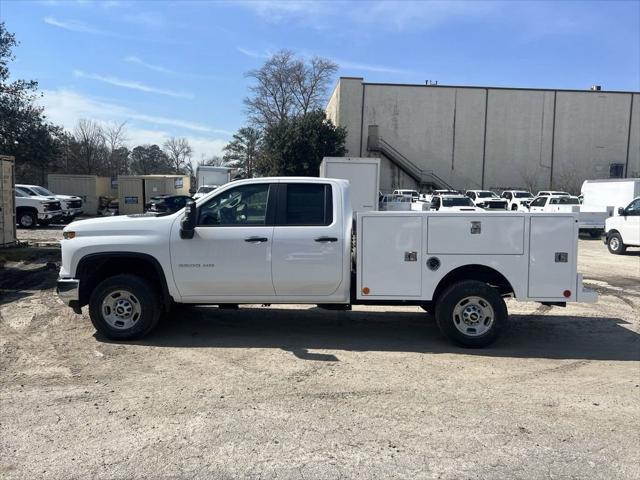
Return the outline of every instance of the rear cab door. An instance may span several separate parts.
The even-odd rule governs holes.
[[[272,259],[272,275],[275,292],[277,297],[296,297],[317,298],[328,297],[339,292],[341,284],[345,281],[343,269],[344,264],[345,236],[341,192],[336,184],[329,182],[291,181],[282,181],[278,186],[277,209],[273,236]]]

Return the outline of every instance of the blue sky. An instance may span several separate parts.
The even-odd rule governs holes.
[[[104,122],[127,121],[130,144],[161,143],[169,136],[186,136],[195,148],[195,161],[203,155],[219,154],[232,133],[245,123],[243,104],[249,82],[243,73],[262,64],[266,55],[285,47],[305,56],[322,55],[338,62],[340,76],[363,76],[367,82],[423,83],[427,78],[443,84],[565,88],[586,88],[595,83],[609,90],[640,90],[640,1],[579,2],[381,1],[364,2],[246,1],[72,1],[52,0],[34,1],[0,0],[0,17],[21,42],[10,70],[15,78],[37,78],[44,93],[43,101],[51,120],[71,130],[78,119],[89,118]]]

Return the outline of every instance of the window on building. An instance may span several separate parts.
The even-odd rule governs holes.
[[[610,170],[609,174],[610,178],[623,178],[624,174],[624,164],[620,163],[613,163],[611,164],[610,165]]]

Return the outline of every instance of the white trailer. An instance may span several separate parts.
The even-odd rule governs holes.
[[[321,163],[319,176],[323,178],[332,178],[348,180],[350,184],[351,204],[353,211],[373,211],[378,210],[380,177],[380,158],[356,157],[324,157]]]
[[[218,187],[230,182],[230,168],[226,167],[208,166],[198,166],[196,170],[196,177],[198,190],[199,188],[205,186],[214,186]]]
[[[640,178],[630,178],[628,179],[615,179],[587,180],[582,184],[581,193],[583,196],[583,201],[581,211],[603,211],[612,206],[615,213],[620,208],[626,208],[632,200],[640,195]]]

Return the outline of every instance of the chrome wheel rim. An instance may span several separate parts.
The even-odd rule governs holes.
[[[491,329],[495,318],[493,309],[490,303],[481,297],[474,296],[470,296],[464,298],[457,303],[453,311],[453,321],[458,331],[467,336],[476,337],[484,334]]]
[[[617,237],[612,237],[609,242],[612,250],[616,251],[619,247],[619,242]]]
[[[141,317],[141,306],[139,300],[130,292],[123,290],[117,290],[108,294],[103,301],[101,309],[103,317],[109,326],[116,329],[123,330],[131,328],[138,322]]]
[[[20,220],[21,225],[27,227],[31,227],[33,224],[33,217],[30,215],[25,214],[25,215],[22,216]]]

